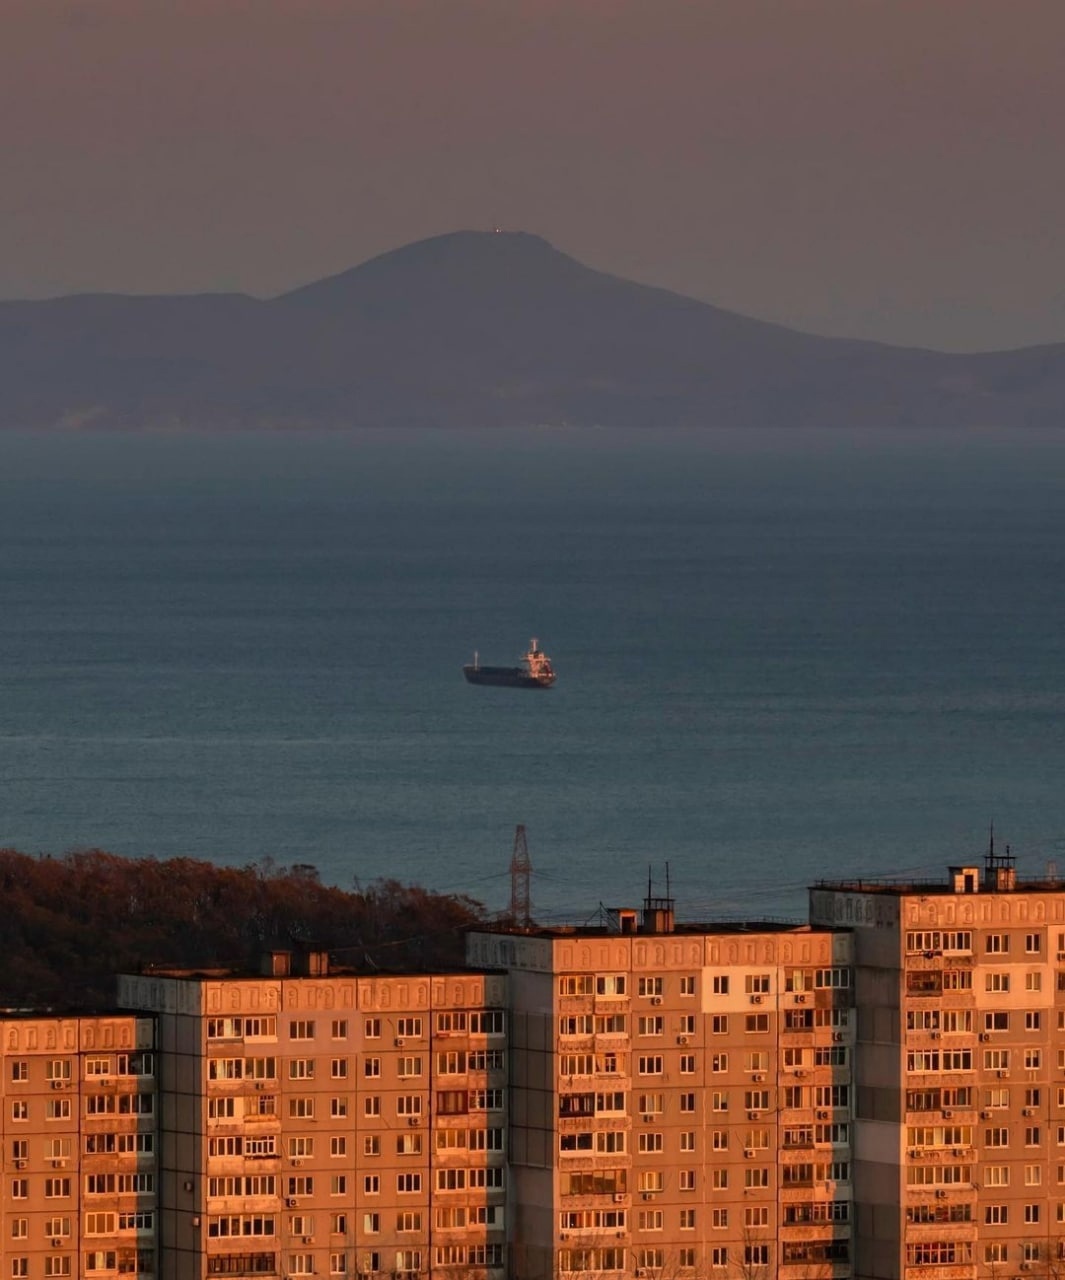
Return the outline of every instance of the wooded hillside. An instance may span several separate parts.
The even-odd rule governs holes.
[[[35,857],[0,849],[0,917],[3,923],[0,951],[0,1005],[108,1006],[114,1002],[114,973],[135,972],[149,964],[258,966],[261,954],[272,949],[328,950],[343,964],[372,969],[440,968],[462,964],[464,950],[463,929],[484,919],[483,907],[468,898],[433,893],[392,880],[377,882],[361,893],[323,885],[313,867],[275,868],[269,862],[233,869],[190,859],[127,859],[96,850],[55,857]]]

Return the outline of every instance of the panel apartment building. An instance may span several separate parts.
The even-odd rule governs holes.
[[[5,1012],[0,1013],[0,1134],[2,1138],[2,1188],[0,1192],[0,1267],[5,1280],[82,1277],[98,1280],[125,1275],[151,1276],[156,1265],[156,1102],[153,1018],[115,1015],[47,1016]]]
[[[811,890],[811,919],[817,927],[846,928],[853,938],[857,1027],[852,1175],[855,1206],[855,1275],[893,1280],[1024,1280],[1025,1275],[1065,1277],[1065,886],[1060,882],[1019,882],[1012,855],[996,855],[992,849],[983,866],[952,867],[945,883],[828,883]]]
[[[732,928],[676,924],[671,899],[648,899],[642,913],[620,911],[608,927],[472,933],[467,943],[470,964],[508,971],[511,1049],[509,1233],[512,1275],[530,1280],[579,1275],[769,1277],[849,1276],[852,1210],[850,1167],[853,1041],[850,932],[846,928],[755,925]]]
[[[505,1262],[507,1048],[504,975],[467,972],[438,975],[371,975],[332,971],[325,953],[312,954],[297,974],[287,953],[274,953],[266,973],[162,971],[119,979],[121,1005],[154,1013],[158,1019],[160,1114],[159,1211],[161,1280],[201,1280],[205,1277],[407,1277],[502,1274]]]
[[[431,975],[353,973],[331,967],[327,955],[273,955],[262,972],[162,970],[120,978],[121,1016],[0,1014],[3,1167],[0,1280],[247,1277],[395,1280],[562,1280],[582,1275],[626,1280],[1065,1280],[1065,883],[1018,881],[1011,856],[990,853],[984,866],[955,867],[938,883],[832,882],[811,889],[808,925],[678,923],[669,897],[610,914],[599,927],[478,930],[469,936],[466,971]]]

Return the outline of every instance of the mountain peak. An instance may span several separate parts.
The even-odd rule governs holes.
[[[531,279],[548,269],[563,274],[588,270],[538,235],[522,231],[489,230],[460,230],[431,237],[391,250],[347,270],[280,295],[275,301],[309,303],[330,306],[342,303],[354,287],[362,291],[377,285],[402,291],[409,282],[423,289],[428,282],[439,288],[460,286],[465,290],[505,279],[511,283],[528,273]]]

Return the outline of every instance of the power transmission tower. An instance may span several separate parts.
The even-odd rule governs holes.
[[[512,925],[522,928],[532,927],[531,908],[531,867],[524,823],[516,826],[512,858],[510,864],[511,889],[510,912]]]

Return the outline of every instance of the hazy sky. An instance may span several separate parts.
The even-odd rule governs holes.
[[[342,269],[405,242],[457,228],[499,226],[536,232],[590,265],[802,328],[962,349],[1065,339],[1065,0],[0,0],[0,297],[42,297],[66,292],[242,290],[263,296]]]

